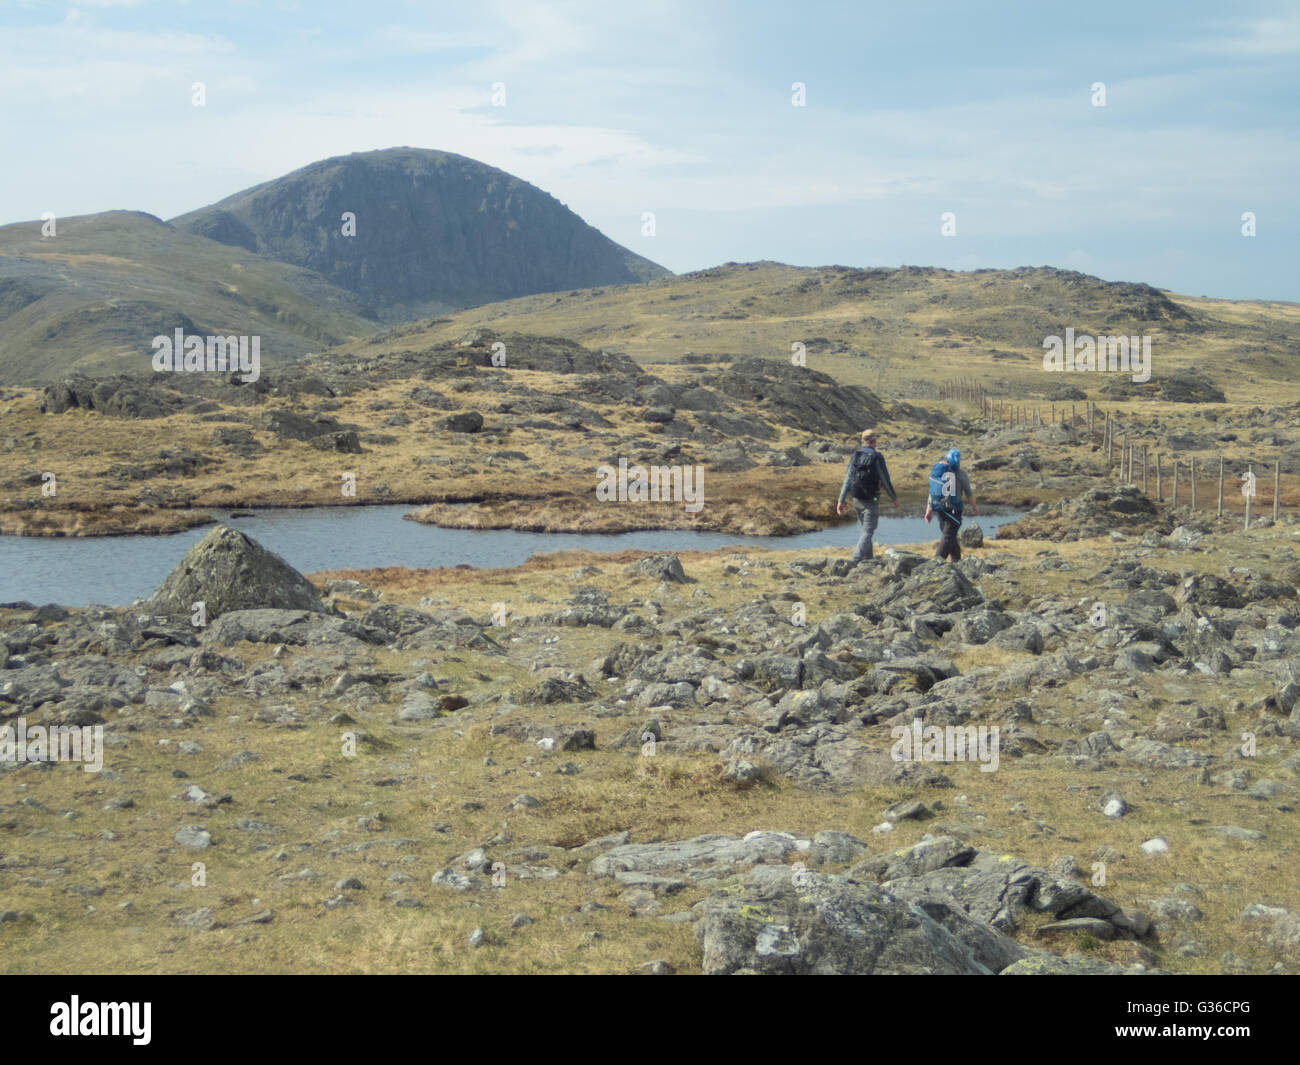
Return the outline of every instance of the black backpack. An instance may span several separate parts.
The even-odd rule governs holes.
[[[877,461],[879,454],[873,447],[865,446],[856,450],[851,460],[849,486],[849,495],[868,502],[879,495],[880,483]]]

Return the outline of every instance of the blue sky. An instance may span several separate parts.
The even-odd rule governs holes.
[[[678,272],[760,257],[804,265],[937,265],[960,269],[1047,264],[1201,296],[1300,300],[1296,198],[1300,187],[1300,2],[1078,2],[798,2],[477,0],[473,3],[84,0],[0,0],[0,125],[7,156],[0,168],[0,223],[129,207],[168,218],[327,156],[405,144],[458,152],[510,171],[551,193],[614,239]],[[194,81],[206,83],[206,107],[190,104]],[[956,236],[941,237],[941,215],[956,214]],[[1257,236],[1240,234],[1245,211],[1256,214]],[[806,107],[790,104],[795,81],[806,84]],[[644,211],[656,212],[656,234],[642,236]],[[1092,106],[1094,82],[1105,83],[1106,107]],[[490,103],[496,81],[506,86],[505,107]]]

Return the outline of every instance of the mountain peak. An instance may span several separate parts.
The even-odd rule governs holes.
[[[549,194],[500,169],[457,154],[431,149],[397,147],[327,158],[170,221],[179,229],[319,272],[335,284],[358,294],[380,319],[396,321],[534,293],[640,282],[666,275],[670,272],[608,239]]]

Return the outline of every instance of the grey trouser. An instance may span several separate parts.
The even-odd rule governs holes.
[[[857,562],[873,558],[873,539],[877,526],[878,520],[879,498],[877,497],[868,502],[864,502],[855,498],[852,502],[856,509],[858,518],[861,528],[861,534],[853,555],[853,561]]]

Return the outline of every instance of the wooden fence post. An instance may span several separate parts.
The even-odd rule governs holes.
[[[1162,455],[1157,451],[1156,456],[1156,486],[1157,502],[1163,502],[1162,479]]]
[[[1190,461],[1191,497],[1191,510],[1195,512],[1197,505],[1197,479],[1196,460],[1193,456]]]
[[[1219,462],[1217,516],[1222,518],[1223,512],[1224,465],[1224,461],[1221,455]]]
[[[1244,529],[1249,530],[1252,514],[1253,494],[1246,495],[1245,516],[1245,520]],[[1248,466],[1248,473],[1253,474],[1253,463]],[[1248,479],[1247,484],[1251,483]]]
[[[1273,506],[1273,519],[1275,523],[1279,520],[1280,512],[1280,492],[1281,488],[1280,473],[1280,458],[1275,463],[1274,491]]]
[[[1173,461],[1172,484],[1172,490],[1171,507],[1176,508],[1178,499],[1178,461],[1175,457]]]
[[[1142,444],[1142,490],[1144,495],[1148,492],[1147,443]]]

